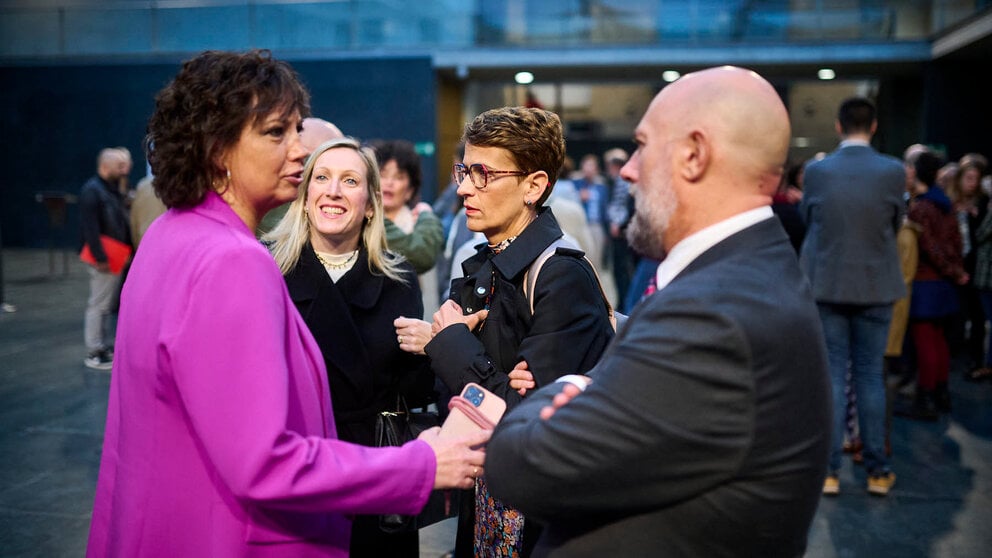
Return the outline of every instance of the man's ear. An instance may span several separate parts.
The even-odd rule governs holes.
[[[704,175],[708,167],[712,155],[708,136],[700,130],[693,130],[678,149],[681,176],[688,182],[696,182]]]

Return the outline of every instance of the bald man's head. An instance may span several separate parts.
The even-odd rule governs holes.
[[[302,123],[302,131],[300,135],[301,142],[306,149],[308,153],[312,153],[323,143],[330,140],[344,137],[344,134],[333,124],[325,120],[313,117],[309,117],[304,119]]]
[[[108,182],[116,182],[130,171],[130,154],[123,151],[119,148],[105,148],[99,152],[97,160],[97,174],[104,180]]]
[[[637,128],[635,138],[640,146],[623,170],[624,178],[637,184],[633,189],[637,201],[655,209],[654,224],[643,221],[653,219],[649,212],[641,217],[642,234],[664,235],[666,250],[683,238],[707,226],[747,210],[771,203],[771,197],[779,184],[787,157],[791,133],[788,114],[779,96],[771,84],[754,72],[736,67],[724,66],[688,74],[662,90],[652,102]]]
[[[755,175],[775,174],[762,180],[771,191],[776,187],[788,154],[791,132],[788,113],[778,94],[769,82],[753,71],[730,66],[723,66],[688,74],[662,91],[651,106],[658,110],[644,118],[671,119],[672,132],[686,138],[699,133],[706,134],[718,149],[710,163],[734,174],[745,172]]]

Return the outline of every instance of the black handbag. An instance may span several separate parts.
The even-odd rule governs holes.
[[[375,447],[400,446],[416,438],[425,430],[442,424],[439,414],[423,409],[409,410],[403,397],[399,395],[395,411],[384,411],[377,415],[375,427]],[[447,491],[433,490],[421,513],[414,515],[384,514],[379,516],[379,529],[388,533],[397,533],[414,531],[457,515],[457,491]]]

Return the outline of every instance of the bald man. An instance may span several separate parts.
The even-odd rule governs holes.
[[[84,319],[84,338],[87,350],[83,365],[98,370],[110,370],[112,366],[112,333],[108,331],[107,317],[111,312],[120,284],[120,269],[115,273],[111,271],[108,257],[100,237],[106,236],[127,244],[131,243],[128,216],[123,195],[118,186],[130,170],[130,154],[118,148],[106,148],[100,151],[97,160],[97,173],[82,186],[79,197],[81,234],[83,243],[89,247],[95,262],[90,268],[90,292]]]
[[[302,129],[300,133],[301,144],[306,148],[308,153],[312,153],[323,143],[330,140],[345,137],[338,127],[322,118],[309,117],[302,120]],[[288,202],[269,211],[260,222],[255,233],[259,237],[272,230],[285,214],[291,202]]]
[[[769,207],[780,178],[790,139],[789,116],[774,88],[757,74],[740,68],[721,67],[689,74],[663,89],[652,102],[634,134],[638,148],[622,171],[636,201],[636,212],[627,234],[633,246],[647,257],[664,259],[656,274],[658,290],[639,304],[588,377],[568,376],[531,394],[503,419],[487,447],[486,480],[495,496],[546,527],[533,556],[726,556],[801,557],[824,477],[830,439],[830,393],[824,343],[815,303],[787,235]]]

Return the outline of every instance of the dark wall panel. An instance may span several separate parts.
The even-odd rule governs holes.
[[[154,107],[154,95],[176,74],[180,64],[0,67],[0,128],[1,132],[0,167],[5,170],[0,181],[0,226],[5,247],[44,247],[50,244],[75,250],[79,242],[78,207],[70,204],[63,227],[52,231],[45,207],[36,201],[36,194],[45,191],[60,191],[77,195],[83,182],[95,173],[95,158],[101,147],[124,146],[130,149],[136,160],[130,183],[135,184],[145,173],[145,160],[141,149],[146,123]],[[429,147],[435,135],[434,107],[436,94],[432,68],[428,58],[292,62],[313,95],[313,113],[334,122],[348,134],[363,140],[378,138],[402,138]],[[424,198],[433,199],[434,157],[424,157]]]
[[[0,186],[0,225],[5,246],[41,247],[53,240],[57,246],[73,247],[78,244],[78,210],[70,205],[64,228],[51,237],[45,210],[35,199],[36,193],[43,191],[62,191],[77,195],[83,182],[95,173],[97,152],[103,147],[124,146],[130,149],[135,159],[132,184],[144,175],[144,157],[140,149],[146,121],[153,107],[153,96],[177,70],[173,65],[149,65],[145,66],[70,66],[31,68],[0,68],[0,127],[3,131],[3,147],[0,151],[0,165],[5,169]]]
[[[930,64],[926,74],[926,96],[924,100],[926,143],[946,146],[947,155],[950,160],[957,160],[967,152],[977,152],[992,158],[992,103],[989,99],[988,87],[979,85],[981,72],[972,62],[944,62],[938,61]]]
[[[430,59],[424,58],[297,62],[293,64],[310,90],[313,115],[331,121],[345,133],[362,141],[371,141],[377,139],[404,139],[433,150],[436,133],[436,85]],[[422,197],[432,202],[436,185],[435,154],[421,154],[423,178]]]

